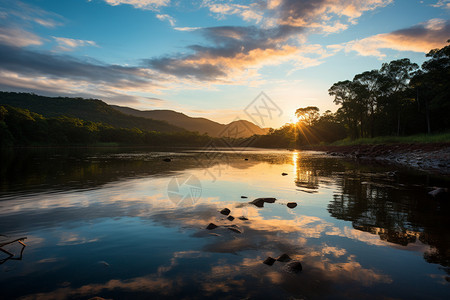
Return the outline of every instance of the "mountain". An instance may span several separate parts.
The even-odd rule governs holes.
[[[165,121],[176,126],[181,127],[189,131],[194,131],[203,134],[205,133],[213,137],[220,137],[224,136],[231,137],[248,137],[255,134],[262,135],[267,133],[268,129],[263,129],[251,122],[244,120],[235,121],[228,124],[223,124],[204,118],[200,118],[190,117],[182,113],[170,110],[152,110],[142,111],[126,107],[110,105],[115,109],[125,114],[137,117],[149,118],[156,120]]]
[[[29,110],[47,117],[54,117],[63,115],[78,118],[86,121],[99,122],[105,123],[120,128],[138,128],[142,130],[165,132],[176,132],[185,131],[185,129],[181,128],[160,120],[155,120],[123,113],[115,109],[101,100],[77,98],[59,97],[50,97],[40,96],[33,94],[26,93],[0,92],[0,105],[4,104]]]

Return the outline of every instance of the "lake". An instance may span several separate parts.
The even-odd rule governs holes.
[[[2,299],[87,299],[98,296],[107,299],[423,299],[450,299],[450,203],[429,198],[428,193],[433,186],[449,186],[449,178],[396,167],[332,157],[319,152],[249,149],[166,150],[120,149],[15,150],[3,154],[0,170],[0,242],[25,237],[26,248],[17,242],[2,247],[15,256],[0,251],[0,282]],[[275,197],[276,201],[259,207],[248,202],[261,197]],[[268,257],[277,258],[283,254],[289,255],[291,262],[276,261],[271,265],[263,263]],[[303,269],[299,271],[288,267],[294,261],[300,261]],[[227,207],[233,219],[219,212]],[[211,223],[218,225],[216,229],[205,229]],[[286,205],[293,201],[298,205],[292,209]]]

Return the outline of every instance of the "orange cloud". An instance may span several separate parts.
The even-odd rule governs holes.
[[[446,41],[450,36],[450,21],[446,21],[441,19],[432,19],[428,21],[409,28],[395,31],[391,33],[378,34],[370,37],[349,42],[341,46],[346,52],[355,51],[360,55],[365,56],[376,56],[382,58],[386,56],[381,50],[384,49],[390,49],[400,51],[410,51],[427,53],[430,49],[440,48],[446,45]],[[340,46],[334,45],[332,47],[338,47]]]
[[[59,37],[53,37],[57,43],[58,45],[57,49],[63,51],[71,51],[75,49],[76,48],[86,46],[97,46],[97,45],[94,41],[84,40],[75,39]]]

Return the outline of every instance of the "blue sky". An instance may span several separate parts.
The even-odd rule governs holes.
[[[0,89],[6,91],[23,91],[52,96],[81,96],[101,99],[108,103],[133,107],[139,109],[171,109],[183,112],[191,116],[203,116],[226,124],[237,118],[249,119],[244,110],[263,90],[283,112],[259,125],[278,127],[291,120],[296,108],[312,105],[320,107],[321,111],[337,109],[327,91],[334,82],[351,78],[362,71],[380,68],[382,63],[406,57],[419,64],[425,60],[425,55],[430,49],[444,46],[450,37],[450,0],[251,0],[243,1],[199,0],[191,1],[169,0],[39,0],[22,1],[0,0]]]

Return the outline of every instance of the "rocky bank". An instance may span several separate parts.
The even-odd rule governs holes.
[[[310,150],[324,151],[333,156],[343,156],[358,159],[374,160],[411,167],[417,169],[445,175],[450,175],[450,143],[432,143],[428,144],[390,144],[368,145],[338,146],[318,146],[307,149]]]

